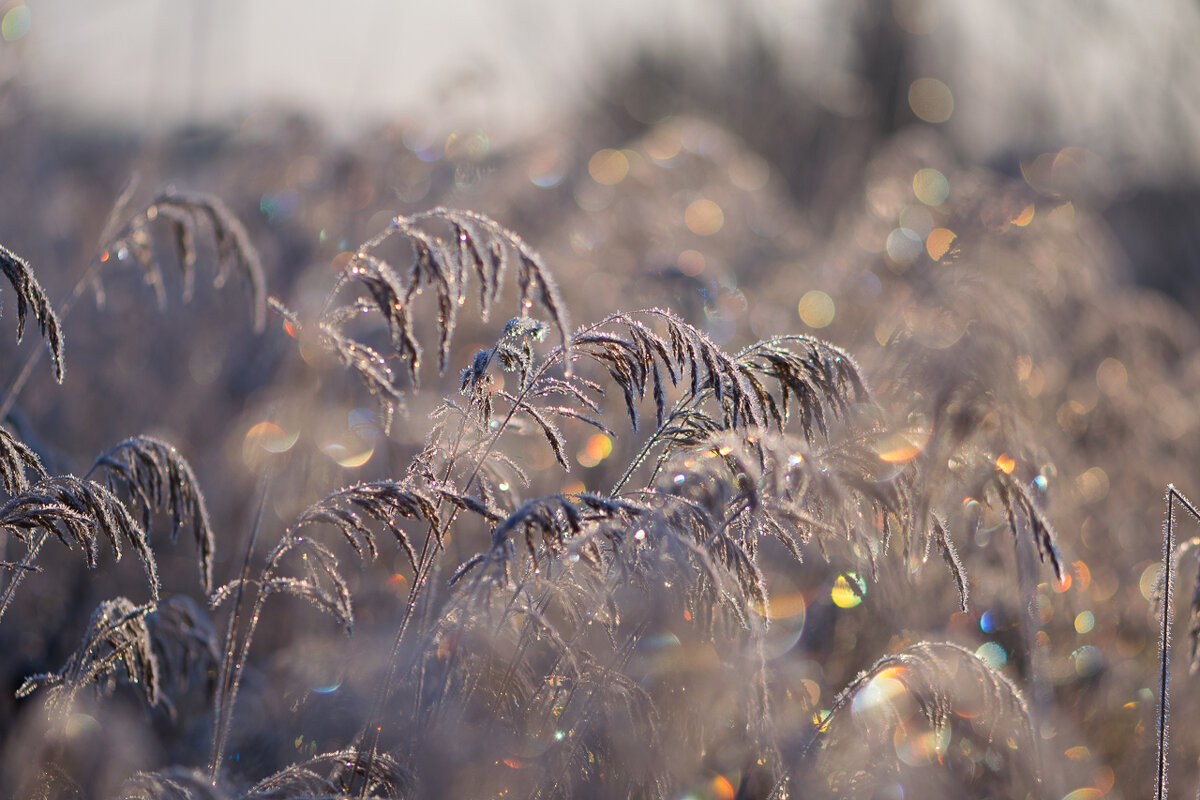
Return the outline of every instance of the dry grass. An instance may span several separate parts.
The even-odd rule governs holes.
[[[6,388],[9,429],[0,429],[5,571],[0,634],[20,654],[5,665],[20,702],[3,707],[4,790],[21,796],[162,798],[529,797],[1056,796],[1106,783],[1111,796],[1145,785],[1155,767],[1147,744],[1124,745],[1112,726],[1160,731],[1159,785],[1165,787],[1167,702],[1156,722],[1136,689],[1152,680],[1152,646],[1092,674],[1080,667],[1081,613],[1093,614],[1094,642],[1126,641],[1150,629],[1131,570],[1149,563],[1144,542],[1119,538],[1140,520],[1136,485],[1097,453],[1135,441],[1152,484],[1182,461],[1182,440],[1154,428],[1141,394],[1172,405],[1171,424],[1186,432],[1194,334],[1166,304],[1116,284],[1084,210],[954,163],[929,138],[896,136],[866,168],[862,198],[817,238],[771,182],[748,179],[769,166],[712,126],[675,117],[620,150],[630,172],[614,185],[592,180],[579,161],[553,197],[529,189],[530,158],[519,152],[473,168],[496,188],[480,191],[409,153],[380,145],[405,179],[428,178],[428,211],[379,200],[346,212],[350,198],[384,195],[374,164],[334,167],[294,143],[278,145],[313,174],[289,196],[302,209],[278,223],[270,181],[234,162],[229,204],[199,190],[120,198],[78,275],[57,275],[58,316],[23,258],[2,250],[18,306],[18,335],[32,312],[62,378],[61,327],[148,326],[178,353],[148,356],[145,330],[122,343],[134,365],[106,360],[87,336],[73,335],[71,382],[54,389],[32,375],[33,351]],[[99,386],[133,393],[141,436],[128,437],[88,407]],[[885,241],[916,209],[955,246],[890,252]],[[194,275],[211,266],[219,287],[237,274],[251,299],[221,310]],[[719,199],[725,233],[697,233],[684,212],[700,195]],[[910,198],[916,171],[936,168],[955,190],[939,204]],[[838,302],[820,328],[794,309],[816,288]],[[92,469],[75,478],[69,464],[103,436]],[[1167,690],[1170,601],[1164,602],[1161,695]],[[103,278],[105,311],[75,304]],[[1193,543],[1166,543],[1167,579]],[[144,577],[107,560],[133,548]],[[121,286],[125,264],[150,287]]]

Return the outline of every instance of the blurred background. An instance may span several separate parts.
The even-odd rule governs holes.
[[[339,132],[353,132],[405,117],[440,125],[476,125],[502,136],[526,134],[604,100],[605,83],[615,69],[647,55],[683,63],[698,87],[728,73],[750,41],[768,51],[786,87],[845,117],[884,113],[881,124],[896,126],[908,120],[902,99],[914,80],[930,79],[928,105],[945,92],[945,105],[926,112],[972,160],[987,160],[1068,143],[1092,149],[1109,171],[1124,179],[1161,180],[1193,174],[1200,164],[1195,128],[1200,112],[1200,54],[1191,46],[1200,30],[1200,10],[1185,0],[1152,0],[1142,4],[1054,2],[958,3],[941,0],[834,2],[830,0],[664,0],[595,4],[518,0],[501,4],[463,0],[435,4],[365,0],[342,4],[277,0],[120,0],[100,6],[61,0],[15,1],[3,5],[3,76],[25,84],[39,105],[71,124],[158,131],[183,123],[220,124],[265,106],[302,109]]]
[[[1,7],[0,78],[27,91],[31,103],[59,124],[89,131],[161,133],[184,126],[228,125],[263,111],[300,111],[337,136],[353,136],[400,119],[426,137],[443,137],[455,130],[479,131],[496,147],[618,105],[636,121],[649,122],[675,107],[700,107],[780,163],[800,196],[813,192],[809,145],[821,135],[843,143],[848,132],[860,146],[840,155],[861,161],[870,141],[918,120],[937,125],[963,158],[1013,171],[1039,154],[1074,145],[1075,176],[1105,208],[1144,280],[1164,287],[1195,262],[1196,177],[1200,174],[1200,50],[1200,10],[1187,0],[967,3],[944,0],[748,0],[616,0],[604,4],[519,0],[498,4],[471,0],[425,3],[360,0],[344,4],[275,0],[125,0],[99,5],[62,0],[12,1]],[[623,78],[640,84],[633,94],[613,91]],[[1143,217],[1168,223],[1147,237]]]
[[[131,176],[139,177],[126,210],[143,208],[163,186],[211,192],[229,204],[262,254],[270,291],[301,311],[318,304],[350,252],[393,218],[441,204],[476,209],[513,228],[545,254],[579,323],[618,307],[668,305],[725,346],[779,333],[812,332],[853,352],[898,418],[920,428],[940,385],[972,386],[995,410],[970,421],[1005,473],[1013,470],[1046,501],[1074,581],[1052,586],[1042,574],[1033,597],[1021,598],[996,525],[953,528],[974,581],[972,612],[958,615],[953,581],[935,568],[870,585],[859,613],[838,603],[834,569],[811,568],[792,662],[822,704],[882,653],[924,637],[955,640],[1008,672],[1038,707],[1051,770],[1071,800],[1145,795],[1152,772],[1156,650],[1152,609],[1164,485],[1200,486],[1200,331],[1200,7],[1188,0],[1006,0],[664,0],[445,2],[262,0],[12,0],[0,8],[0,241],[28,258],[53,299],[68,295],[84,266],[110,257],[104,222]],[[272,494],[277,525],[334,486],[391,474],[423,439],[426,407],[418,398],[387,444],[370,425],[374,403],[354,380],[314,378],[276,322],[254,339],[240,295],[218,301],[204,279],[189,306],[169,294],[165,319],[130,260],[112,248],[129,270],[106,273],[105,305],[81,302],[67,324],[67,385],[36,371],[11,420],[52,469],[81,473],[102,450],[140,430],[174,442],[192,460],[228,546],[218,548],[218,574],[228,573],[249,514],[253,433],[271,424],[308,460],[293,486],[280,479]],[[564,478],[543,451],[528,448],[537,483],[528,493],[608,486],[637,442],[569,431],[577,466]],[[59,666],[63,647],[27,636],[5,679]],[[1176,778],[1194,786],[1200,731],[1176,725]],[[494,340],[495,328],[462,321],[452,365]],[[71,562],[93,597],[60,612],[61,628],[116,591]],[[1177,691],[1179,720],[1200,710],[1200,701]],[[889,350],[895,330],[912,333],[913,351]],[[1029,611],[1041,626],[1031,644],[1018,622]],[[3,362],[10,376],[34,344],[26,343]],[[457,371],[426,382],[453,394]],[[163,570],[193,578],[183,555]],[[979,509],[972,496],[942,499]]]

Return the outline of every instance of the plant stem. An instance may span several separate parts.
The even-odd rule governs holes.
[[[269,467],[261,482],[255,518],[246,548],[237,589],[226,633],[224,655],[221,663],[220,688],[215,698],[214,723],[214,736],[209,767],[209,779],[215,787],[219,775],[220,765],[229,733],[241,675],[246,662],[250,641],[261,613],[264,596],[260,585],[246,634],[239,648],[237,640],[237,630],[240,619],[240,610],[246,584],[249,578],[250,566],[257,539],[263,523],[266,499],[269,491],[272,476]],[[233,658],[237,653],[236,664]]]

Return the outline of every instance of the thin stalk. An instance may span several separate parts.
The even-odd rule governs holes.
[[[2,618],[13,598],[17,587],[28,573],[36,570],[31,564],[37,557],[49,534],[43,529],[38,538],[28,549],[20,564],[16,565],[14,573],[5,589],[3,596],[0,600],[0,618]]]
[[[260,616],[264,597],[260,587],[248,626],[246,635],[239,649],[237,637],[241,606],[246,584],[248,580],[253,553],[264,518],[265,504],[272,477],[269,472],[262,477],[255,517],[246,548],[240,575],[240,581],[236,591],[225,638],[224,656],[221,663],[220,688],[215,697],[215,726],[209,768],[210,781],[215,786],[218,780],[220,765],[229,733],[241,676],[246,662],[250,641]],[[236,652],[238,657],[235,664],[234,657]]]
[[[1160,597],[1162,604],[1160,624],[1159,661],[1159,700],[1156,719],[1156,740],[1157,756],[1155,790],[1154,795],[1155,800],[1166,800],[1167,793],[1169,729],[1169,680],[1170,650],[1174,605],[1173,601],[1175,549],[1175,503],[1180,504],[1196,521],[1200,522],[1200,511],[1172,485],[1168,485],[1164,499],[1166,507],[1163,528],[1163,559]]]

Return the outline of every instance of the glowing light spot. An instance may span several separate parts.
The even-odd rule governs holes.
[[[806,611],[806,602],[802,592],[796,591],[772,596],[765,608],[759,603],[754,603],[754,608],[760,615],[772,620],[787,619],[805,615]]]
[[[556,149],[548,149],[534,156],[527,168],[527,173],[531,182],[540,188],[548,188],[558,185],[565,176],[565,160]]]
[[[953,244],[957,237],[954,232],[946,228],[939,227],[932,230],[926,239],[925,248],[930,258],[935,261],[939,261],[949,253]]]
[[[1030,203],[1023,208],[1011,221],[1015,226],[1024,227],[1031,223],[1035,214],[1035,208],[1034,204]]]
[[[950,726],[929,727],[902,723],[897,725],[892,738],[897,756],[907,765],[915,767],[924,766],[941,760],[941,756],[947,751],[950,740]]]
[[[352,449],[340,443],[329,443],[322,447],[322,451],[341,467],[350,469],[362,467],[369,462],[375,451],[374,445],[363,448]]]
[[[859,714],[868,713],[876,709],[883,708],[893,705],[895,701],[905,695],[907,690],[902,682],[889,675],[882,673],[875,677],[854,696],[851,706],[852,713]]]
[[[1084,760],[1090,758],[1090,751],[1088,747],[1079,745],[1067,749],[1064,754],[1069,760]]]
[[[691,202],[684,212],[684,221],[689,230],[700,236],[708,236],[719,232],[724,224],[724,215],[720,206],[711,200],[702,198]]]
[[[650,133],[643,142],[643,148],[648,156],[657,161],[667,161],[677,156],[682,148],[682,138],[676,125],[669,123],[664,123],[656,126]]]
[[[908,267],[925,249],[925,245],[920,235],[908,228],[898,227],[890,232],[885,243],[885,250],[892,265],[901,269]]]
[[[930,168],[924,168],[915,173],[913,181],[913,191],[918,200],[925,205],[935,207],[941,205],[948,197],[950,187],[948,179],[940,171]]]
[[[612,440],[604,434],[598,433],[589,437],[583,449],[576,455],[580,464],[585,467],[594,467],[609,456],[613,450]]]
[[[94,735],[98,733],[102,730],[100,725],[96,719],[89,715],[81,713],[72,713],[68,718],[65,724],[65,736],[69,739],[75,739],[80,737]]]
[[[313,688],[312,692],[319,694],[331,694],[337,691],[341,686],[341,682],[325,685]]]
[[[856,573],[848,572],[838,576],[831,591],[831,600],[838,607],[844,609],[853,608],[861,604],[866,591],[866,584]],[[851,579],[856,584],[857,590],[851,586]]]
[[[1095,647],[1088,645],[1077,649],[1071,654],[1076,674],[1082,678],[1093,677],[1103,669],[1103,657],[1100,651]]]
[[[1096,370],[1096,382],[1101,391],[1110,397],[1120,395],[1126,388],[1128,384],[1128,375],[1125,365],[1120,361],[1111,357],[1103,360]]]
[[[505,758],[502,762],[503,764],[511,769],[520,769],[524,766],[521,761],[515,758]]]
[[[1012,474],[1015,468],[1016,464],[1015,460],[1006,454],[1002,454],[997,457],[995,464],[998,470],[1006,474]]]
[[[1058,593],[1064,593],[1071,588],[1073,581],[1072,577],[1070,573],[1064,573],[1061,580],[1056,580],[1053,585],[1054,590]]]
[[[985,611],[981,616],[979,625],[981,630],[986,633],[991,633],[997,630],[998,628],[995,616],[992,611]]]
[[[992,669],[997,670],[1004,666],[1007,662],[1007,654],[1003,647],[995,642],[986,642],[975,651],[975,655]]]
[[[1043,475],[1039,475],[1033,479],[1032,484],[1033,488],[1041,492],[1046,492],[1048,483],[1047,478]]]
[[[290,320],[285,320],[283,325],[285,333],[291,338],[295,338],[297,334],[296,327],[294,323]]]
[[[680,272],[690,277],[695,277],[702,273],[706,266],[706,260],[703,254],[693,249],[688,249],[681,252],[677,259],[676,265]]]
[[[1077,582],[1081,591],[1086,591],[1091,583],[1091,575],[1090,570],[1085,562],[1081,561],[1076,561],[1071,564]]]
[[[646,537],[646,533],[644,529],[638,529],[634,535],[634,539],[638,541],[643,541]]]
[[[111,253],[106,250],[100,257],[100,261],[103,263],[107,262],[111,257]]]
[[[447,136],[444,147],[444,153],[447,158],[459,160],[467,159],[476,160],[486,157],[490,148],[490,143],[487,136],[482,131],[454,131]]]
[[[683,473],[679,473],[674,476],[673,481],[676,485],[685,483],[686,477]]]
[[[1105,471],[1100,466],[1094,466],[1075,478],[1075,488],[1085,502],[1099,502],[1107,496],[1109,489],[1109,480]]]
[[[603,185],[615,185],[621,182],[627,175],[630,167],[629,160],[623,152],[607,148],[598,151],[589,159],[588,170],[593,180]]]
[[[943,123],[950,119],[954,109],[954,100],[951,90],[944,82],[933,78],[919,78],[910,85],[908,95],[909,105],[916,116],[923,121],[931,123]]]
[[[286,452],[292,448],[298,440],[299,432],[289,433],[273,422],[265,421],[253,425],[245,435],[243,448],[245,453],[248,449],[259,449],[271,453],[281,453]]]
[[[1081,787],[1070,792],[1062,798],[1065,800],[1100,800],[1105,794],[1100,789],[1093,787]]]
[[[817,329],[826,327],[833,322],[836,312],[836,307],[834,301],[827,293],[817,290],[809,290],[800,300],[798,306],[799,315],[804,324]]]
[[[873,448],[881,461],[889,463],[901,463],[909,461],[921,452],[930,440],[931,433],[928,429],[914,428],[894,432],[886,435],[873,444]]]
[[[10,8],[4,14],[0,22],[0,33],[5,41],[14,42],[24,37],[30,29],[32,15],[31,10],[26,4],[20,3]]]
[[[1074,624],[1075,630],[1080,634],[1086,634],[1093,630],[1095,623],[1095,619],[1094,614],[1090,611],[1083,611],[1075,617]]]
[[[565,484],[561,490],[563,494],[572,495],[576,495],[586,491],[586,486],[582,481],[574,480]]]
[[[715,800],[734,800],[736,794],[733,784],[723,775],[718,775],[709,783],[709,796]]]

